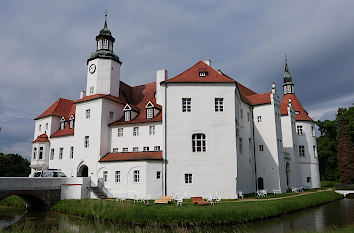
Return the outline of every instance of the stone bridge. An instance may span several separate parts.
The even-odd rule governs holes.
[[[34,210],[39,210],[48,209],[54,205],[57,201],[61,200],[61,190],[62,182],[63,178],[41,178],[19,177],[8,177],[4,178],[0,178],[0,200],[1,200],[9,196],[16,195],[23,199],[27,204],[27,208]]]

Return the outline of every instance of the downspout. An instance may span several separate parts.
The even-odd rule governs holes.
[[[167,112],[167,83],[164,83],[165,87],[164,89],[165,89],[164,107],[165,111],[164,119],[165,127],[164,143],[164,147],[165,157],[163,162],[164,162],[165,169],[164,170],[164,178],[165,176],[164,183],[164,194],[166,197],[167,193],[167,120],[166,122],[167,116],[166,118]]]
[[[255,171],[254,169],[255,175],[255,185],[256,189],[255,192],[258,189],[257,174],[256,156],[256,152],[255,137],[255,132],[254,121],[253,106],[251,108],[252,112],[251,110],[252,116],[252,127],[253,141],[253,145],[254,161],[254,167]]]

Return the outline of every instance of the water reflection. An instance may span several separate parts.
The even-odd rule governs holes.
[[[292,213],[287,215],[246,224],[206,227],[190,227],[187,229],[173,229],[176,232],[230,232],[284,232],[312,231],[323,231],[332,227],[342,227],[350,224],[354,224],[354,199],[345,199],[333,202],[317,207],[310,208],[305,210]],[[49,212],[38,212],[26,213],[22,210],[7,208],[0,208],[0,226],[4,227],[12,224],[18,226],[29,222],[36,226],[37,232],[45,232],[51,229],[73,232],[106,232],[129,231],[136,230],[146,232],[155,232],[157,227],[146,227],[148,228],[134,227],[109,223],[104,223],[66,215]],[[163,231],[168,232],[172,229],[164,228]]]

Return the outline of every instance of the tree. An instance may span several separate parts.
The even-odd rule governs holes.
[[[0,177],[25,177],[29,175],[31,170],[29,166],[30,162],[26,159],[17,154],[6,154],[0,153]]]
[[[319,160],[320,172],[322,180],[339,180],[340,174],[338,167],[338,135],[337,131],[338,123],[338,115],[336,115],[336,119],[332,121],[328,120],[322,121],[317,121],[316,124],[319,128],[321,135],[317,140],[318,156]],[[354,103],[352,107],[342,109],[342,114],[343,120],[348,127],[349,132],[348,133],[350,136],[352,144],[353,146],[354,138]]]

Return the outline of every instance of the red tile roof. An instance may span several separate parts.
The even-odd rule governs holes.
[[[154,151],[152,152],[133,152],[113,153],[109,153],[107,154],[98,161],[100,162],[104,162],[123,161],[127,161],[146,160],[162,160],[162,151]]]
[[[129,124],[145,123],[154,122],[162,122],[162,106],[157,104],[155,99],[156,87],[156,82],[152,82],[147,84],[133,87],[129,87],[126,83],[125,90],[126,96],[129,100],[129,106],[135,106],[139,111],[138,115],[130,121],[125,121],[123,117],[117,121],[109,125],[111,126]],[[160,111],[154,118],[150,119],[146,119],[146,111],[145,106],[150,100],[155,107]]]
[[[299,114],[295,114],[296,120],[299,121],[313,121],[308,115],[307,111],[304,109],[300,102],[297,98],[295,94],[287,94],[285,95],[284,95],[282,100],[280,109],[281,115],[286,115],[288,114],[287,109],[289,101],[289,99],[291,99],[292,105],[295,112],[299,112]]]
[[[256,105],[269,104],[271,103],[271,99],[270,96],[271,92],[267,92],[269,93],[264,93],[251,95],[245,96],[244,97],[249,104],[252,105]]]
[[[74,135],[74,127],[72,128],[68,127],[70,126],[69,124],[62,130],[60,129],[53,134],[52,134],[50,138],[52,138],[64,136]]]
[[[200,61],[190,68],[178,75],[173,78],[169,79],[163,82],[170,83],[196,83],[194,82],[203,83],[213,83],[217,82],[224,83],[236,83],[234,82],[236,81],[229,77],[222,74],[222,73],[215,70],[204,62]],[[199,72],[208,72],[208,73],[205,77],[201,77],[199,76]]]
[[[40,135],[33,141],[32,142],[32,143],[41,142],[50,142],[46,133]]]
[[[65,117],[67,120],[72,109],[74,101],[60,98],[56,101],[47,109],[41,114],[34,119],[37,120],[45,117],[52,116]]]

